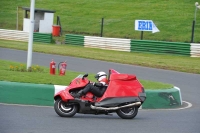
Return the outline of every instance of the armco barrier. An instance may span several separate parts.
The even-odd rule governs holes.
[[[142,40],[131,40],[131,52],[141,52],[158,53],[172,54],[183,55],[190,55],[190,43],[186,43],[172,42],[158,41]]]
[[[22,31],[14,30],[0,29],[0,39],[9,40],[19,41],[28,42],[29,37],[29,33],[27,32]]]
[[[50,33],[44,33],[34,32],[33,37],[33,41],[36,42],[50,43],[52,42],[52,34]]]
[[[103,49],[114,50],[118,51],[137,52],[159,53],[162,54],[169,54],[182,55],[194,57],[200,57],[200,45],[198,44],[191,43],[171,42],[160,41],[144,40],[140,40],[113,38],[100,37],[90,36],[84,36],[72,34],[66,34],[65,44],[66,43],[67,44],[78,45],[86,47],[98,48]]]
[[[130,52],[130,39],[127,39],[113,38],[99,37],[85,36],[84,43],[84,47],[98,48],[103,49],[112,50],[121,51],[125,51]]]
[[[21,41],[28,42],[29,38],[29,33],[24,31],[14,30],[0,29],[0,39],[8,40]],[[36,42],[51,43],[52,41],[52,34],[50,33],[44,33],[34,32],[33,35],[33,41]]]
[[[54,102],[53,95],[58,92],[61,90],[65,89],[66,86],[54,85],[36,84],[22,83],[12,82],[0,81],[0,102],[2,103],[19,104],[32,105],[49,106],[53,106]],[[171,89],[161,90],[146,90],[147,99],[146,100],[142,106],[143,109],[148,109],[169,108],[173,108],[182,105],[182,100],[181,96],[180,89],[179,89],[175,87]]]
[[[81,35],[67,34],[65,36],[65,44],[69,44],[74,45],[84,46],[84,36]]]
[[[74,45],[89,47],[105,49],[111,50],[133,52],[143,52],[158,53],[169,54],[184,55],[194,57],[200,57],[200,44],[191,43],[169,42],[160,41],[142,40],[135,40],[115,38],[94,37],[92,36],[85,36],[73,34],[66,34],[65,37],[65,44],[69,44]],[[8,40],[23,41],[28,42],[29,35],[28,33],[23,31],[13,30],[0,29],[0,39]],[[34,32],[34,34],[33,38],[34,42],[38,42],[51,43],[52,41],[52,34],[50,34]],[[131,42],[129,43],[127,45],[127,42]]]
[[[200,44],[191,43],[190,45],[191,45],[190,51],[191,57],[200,57]]]

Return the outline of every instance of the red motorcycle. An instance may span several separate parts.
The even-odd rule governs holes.
[[[108,79],[109,83],[107,88],[103,96],[101,97],[97,97],[93,95],[93,94],[89,92],[85,95],[79,98],[74,98],[72,94],[77,93],[82,89],[88,84],[91,83],[87,78],[88,74],[83,75],[79,75],[79,76],[72,80],[68,87],[66,87],[66,89],[61,91],[56,94],[55,93],[54,100],[55,100],[54,107],[55,111],[59,116],[64,117],[71,117],[75,115],[76,113],[89,114],[104,114],[106,115],[110,113],[116,112],[118,116],[124,119],[130,119],[134,118],[137,114],[138,112],[138,108],[142,105],[146,98],[146,94],[144,89],[142,85],[137,79],[135,75],[126,74],[122,74],[118,72],[113,69],[110,69],[109,72]]]

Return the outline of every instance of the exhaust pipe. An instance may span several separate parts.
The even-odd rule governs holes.
[[[137,102],[133,103],[126,105],[118,107],[108,107],[110,108],[103,107],[99,107],[91,105],[90,107],[95,110],[117,110],[121,108],[129,107],[133,106],[137,106],[141,105],[141,102]]]

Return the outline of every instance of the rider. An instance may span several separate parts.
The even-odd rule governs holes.
[[[99,97],[103,96],[104,93],[108,85],[108,81],[106,77],[107,77],[107,74],[105,72],[101,71],[99,72],[95,75],[95,79],[96,78],[98,82],[90,83],[87,85],[86,86],[86,87],[78,92],[75,96],[75,97],[79,97],[78,98],[82,96],[83,95],[84,95],[88,92],[90,92],[94,94],[95,96]]]

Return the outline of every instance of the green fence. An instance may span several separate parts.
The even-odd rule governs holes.
[[[66,34],[65,39],[65,44],[70,44],[75,45],[84,46],[84,36],[80,35],[70,34]]]
[[[131,40],[131,52],[142,52],[159,53],[175,54],[180,55],[190,55],[190,43],[186,43],[170,42],[158,41],[142,40]]]
[[[52,34],[50,33],[42,33],[34,32],[33,37],[33,41],[36,42],[50,43],[52,42]]]

